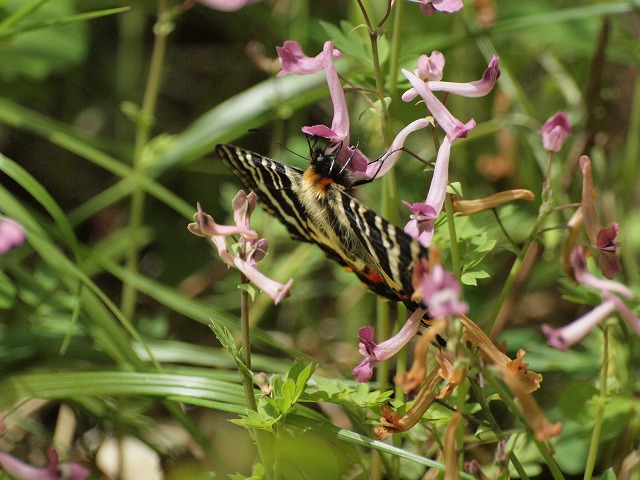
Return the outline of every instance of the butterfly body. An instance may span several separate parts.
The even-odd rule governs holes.
[[[256,192],[258,199],[267,212],[279,219],[294,239],[317,244],[328,256],[356,274],[365,286],[375,293],[391,300],[403,302],[413,310],[418,305],[411,300],[413,267],[420,258],[426,258],[428,251],[403,231],[366,207],[349,193],[352,187],[364,182],[355,178],[330,156],[315,148],[312,153],[310,166],[304,171],[232,145],[217,145],[217,152],[236,176],[240,178],[246,187]]]

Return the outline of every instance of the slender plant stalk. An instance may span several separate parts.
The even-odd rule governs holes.
[[[542,441],[537,440],[531,431],[531,428],[528,428],[528,435],[530,435],[549,469],[554,480],[564,480],[564,476],[553,456],[547,443]],[[528,421],[512,397],[509,391],[505,388],[503,384],[492,377],[486,377],[493,387],[498,393],[501,399],[510,411],[517,415],[521,422],[525,425],[529,425]]]
[[[502,306],[513,286],[526,254],[533,242],[540,232],[542,226],[548,215],[552,212],[551,183],[551,171],[552,167],[553,153],[550,152],[546,175],[542,193],[542,203],[540,207],[538,217],[531,233],[520,250],[512,266],[498,298],[495,303],[491,313],[490,319],[484,327],[484,331],[488,333],[492,331],[493,326],[500,312]]]
[[[250,330],[249,307],[249,294],[245,289],[241,289],[241,310],[240,314],[241,330],[242,354],[242,360],[246,368],[239,370],[242,379],[248,410],[257,411],[257,404],[253,384],[253,379],[250,374],[251,364]],[[260,461],[264,468],[265,474],[268,480],[274,479],[274,463],[267,451],[268,440],[267,437],[268,433],[258,429],[253,430]],[[248,280],[242,273],[241,278],[241,283],[246,284]]]
[[[485,397],[485,392],[478,386],[476,382],[470,380],[469,382],[470,386],[473,391],[488,421],[491,426],[491,430],[495,433],[498,439],[505,440],[506,438],[491,411]],[[522,480],[530,480],[519,460],[511,450],[509,456],[511,462],[519,476]]]
[[[607,384],[608,362],[609,353],[608,342],[608,329],[605,324],[603,331],[603,358],[600,383],[600,392],[598,409],[591,438],[589,450],[585,469],[584,480],[591,480],[597,457],[604,416],[604,413],[607,400]]]
[[[138,117],[133,157],[133,168],[135,173],[142,174],[145,167],[144,162],[144,152],[149,140],[155,112],[160,84],[165,58],[167,38],[171,28],[171,21],[166,0],[158,0],[157,21],[154,27],[154,43],[145,92],[141,109]],[[140,236],[144,218],[145,192],[142,186],[138,184],[133,189],[130,207],[129,227],[130,231],[130,243],[126,256],[125,267],[128,272],[135,273],[138,267],[139,247],[138,240]],[[123,287],[121,306],[124,316],[129,319],[134,317],[137,291],[133,285],[125,283]]]

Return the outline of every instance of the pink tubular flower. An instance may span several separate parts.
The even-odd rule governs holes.
[[[350,146],[349,123],[349,118],[346,100],[333,60],[334,56],[341,56],[341,53],[335,50],[331,41],[327,41],[324,45],[322,54],[312,59],[303,55],[299,45],[287,47],[288,41],[283,48],[290,53],[302,55],[298,58],[297,63],[305,66],[297,68],[286,67],[288,72],[297,73],[314,73],[319,70],[318,66],[321,59],[326,76],[334,109],[334,117],[330,128],[324,125],[306,126],[301,129],[307,135],[320,137],[328,139],[328,143],[324,153],[328,155],[335,155],[338,162],[342,165],[347,164],[348,169],[355,172],[365,172],[369,161],[367,157],[354,146]],[[290,63],[282,58],[283,51],[279,50],[279,54],[284,67]],[[285,54],[284,59],[289,55]]]
[[[444,203],[448,181],[448,168],[449,164],[451,143],[448,137],[445,137],[438,151],[432,181],[427,196],[424,203],[418,203],[410,204],[403,200],[403,203],[412,211],[411,219],[405,227],[404,231],[413,238],[419,241],[423,246],[428,247],[431,243],[434,234],[435,222],[441,211]]]
[[[586,268],[586,261],[583,247],[578,247],[571,253],[571,262],[576,280],[583,285],[599,290],[604,300],[600,305],[568,325],[558,329],[554,329],[547,325],[542,325],[543,332],[546,336],[550,346],[563,350],[567,349],[585,337],[595,326],[608,317],[613,310],[617,310],[621,318],[626,321],[635,332],[640,336],[640,320],[616,294],[620,295],[626,298],[632,298],[633,294],[629,288],[618,282],[598,278],[588,272]]]
[[[13,248],[22,244],[25,239],[25,233],[23,227],[17,222],[7,218],[0,219],[0,255],[5,254]]]
[[[558,112],[546,121],[538,132],[542,136],[544,149],[548,151],[559,152],[564,143],[571,134],[572,130],[565,112]]]
[[[443,91],[470,98],[485,96],[491,91],[500,75],[499,60],[497,56],[493,56],[483,74],[480,80],[465,83],[438,81],[430,80],[426,82],[427,86],[430,91]],[[418,94],[415,88],[411,88],[402,95],[402,99],[406,102],[413,100]],[[415,73],[422,79],[425,80],[423,76],[417,74],[418,68]],[[432,57],[438,52],[433,52]]]
[[[198,212],[195,216],[196,222],[189,224],[188,228],[191,233],[203,237],[209,238],[216,248],[221,259],[229,266],[233,266],[242,272],[249,280],[273,299],[276,304],[289,295],[292,278],[284,285],[267,277],[258,270],[257,262],[263,258],[268,247],[267,239],[259,239],[257,233],[249,228],[249,222],[250,216],[256,204],[256,195],[252,191],[248,196],[242,190],[233,198],[234,216],[236,226],[217,225],[212,217],[204,213],[198,203]],[[236,254],[228,249],[226,236],[241,235]]]
[[[430,16],[434,15],[436,11],[447,13],[452,13],[459,10],[463,8],[462,0],[408,0],[411,2],[420,4],[420,7],[423,12],[424,13]]]
[[[422,303],[429,306],[429,313],[435,317],[443,317],[463,314],[467,312],[469,308],[468,304],[460,300],[461,290],[460,284],[454,275],[446,270],[439,264],[434,264],[428,272],[420,262],[414,268],[413,284],[415,292],[414,296],[418,295]]]
[[[401,130],[396,136],[388,150],[377,160],[369,163],[364,174],[368,178],[380,177],[387,173],[395,164],[399,157],[407,137],[411,133],[432,124],[432,122],[425,118],[421,118],[412,122]]]
[[[47,456],[49,460],[49,467],[38,468],[24,462],[11,455],[4,452],[0,452],[0,469],[8,474],[13,478],[17,480],[84,480],[89,476],[90,471],[82,465],[75,463],[58,463],[58,456],[56,450],[52,447],[47,448]]]
[[[324,51],[315,57],[309,57],[305,55],[299,43],[292,40],[286,40],[282,47],[276,47],[277,52],[283,69],[278,74],[279,77],[290,73],[300,75],[316,73],[320,71],[324,68]],[[342,58],[342,54],[338,49],[333,49],[332,56],[338,58]]]
[[[467,136],[468,131],[474,127],[476,122],[472,119],[464,124],[452,115],[449,111],[431,91],[424,82],[415,75],[403,69],[404,74],[424,101],[437,123],[442,127],[446,134],[438,151],[432,182],[423,207],[418,204],[407,205],[413,213],[412,218],[405,228],[405,232],[417,240],[426,248],[430,245],[434,229],[434,223],[441,211],[444,203],[448,181],[448,170],[451,146],[454,141]]]
[[[436,121],[443,129],[452,142],[457,139],[466,137],[468,132],[476,125],[473,119],[464,124],[454,117],[422,80],[412,73],[403,68],[403,73],[423,100]]]
[[[400,331],[393,337],[379,344],[375,343],[375,333],[373,327],[367,326],[360,328],[358,337],[360,341],[359,346],[359,352],[365,357],[361,363],[355,367],[353,371],[354,377],[358,382],[366,382],[371,378],[375,364],[390,358],[394,355],[406,344],[414,337],[418,330],[421,320],[427,311],[424,309],[417,309],[408,319]]]
[[[215,10],[231,12],[229,11],[236,11],[246,6],[247,6],[258,2],[262,0],[198,0],[199,3]]]

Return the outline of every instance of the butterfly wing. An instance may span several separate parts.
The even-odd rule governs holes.
[[[317,206],[322,213],[315,212],[312,216],[300,200],[303,184],[303,171],[241,148],[230,145],[217,145],[217,152],[236,176],[240,178],[247,188],[254,191],[265,210],[279,219],[294,239],[317,244],[328,256],[356,274],[363,284],[375,293],[391,300],[398,301],[414,306],[409,300],[412,292],[411,274],[416,259],[426,255],[427,250],[399,229],[385,220],[342,189],[335,186],[329,188],[326,204]],[[327,221],[318,222],[318,215],[322,215]]]
[[[296,195],[292,193],[292,184],[299,184],[303,173],[300,169],[286,165],[244,149],[231,145],[217,145],[217,152],[231,170],[244,184],[248,188],[256,193],[260,202],[267,212],[279,219],[294,239],[314,243],[313,239],[306,225],[306,214]]]
[[[372,265],[382,278],[387,288],[393,291],[395,295],[384,295],[390,298],[401,301],[408,305],[414,306],[410,299],[413,292],[412,279],[413,268],[420,258],[427,258],[428,250],[402,230],[365,206],[358,200],[345,192],[340,192],[339,198],[341,210],[353,233],[369,258],[368,264]]]

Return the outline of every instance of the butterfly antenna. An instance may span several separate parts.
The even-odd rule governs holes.
[[[351,162],[359,148],[359,141],[358,141],[352,153],[348,159],[342,167],[339,173],[341,175]]]
[[[250,132],[255,132],[263,134],[273,142],[277,144],[282,147],[282,148],[295,155],[306,160],[308,160],[306,157],[292,150],[287,147],[282,143],[263,130],[255,128],[254,128],[247,130]]]
[[[376,163],[374,162],[379,161],[379,165],[377,170],[373,177],[371,177],[372,180],[376,178],[380,171],[384,163],[391,154],[401,151],[404,151],[404,148],[399,148],[390,152],[389,152],[385,155],[379,159],[370,163]]]

